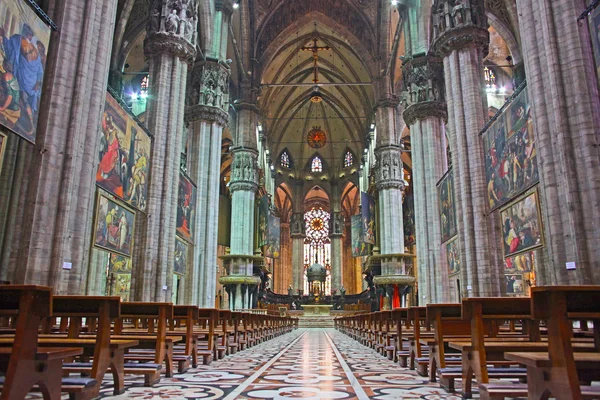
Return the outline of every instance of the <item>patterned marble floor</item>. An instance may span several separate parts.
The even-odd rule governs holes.
[[[111,396],[112,389],[110,380],[106,381],[101,393],[101,398],[114,400],[131,399],[157,400],[162,399],[337,399],[460,399],[459,396],[449,394],[436,384],[429,383],[427,379],[419,376],[414,372],[401,367],[333,329],[300,329],[213,363],[209,366],[202,366],[170,379],[164,379],[152,388],[144,387],[142,378],[133,377],[126,379],[127,391],[119,396]]]

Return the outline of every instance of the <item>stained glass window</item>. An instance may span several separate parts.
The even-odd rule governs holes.
[[[348,150],[344,158],[344,167],[347,168],[353,165],[353,154],[349,151]]]
[[[311,169],[312,172],[322,172],[323,168],[321,159],[317,156],[312,160]]]
[[[149,76],[147,75],[142,79],[141,84],[141,93],[147,93],[148,89],[149,80]]]
[[[315,263],[323,265],[327,271],[327,276],[324,289],[325,295],[331,295],[331,273],[330,275],[331,244],[329,236],[329,228],[330,214],[321,208],[313,208],[305,213],[306,235],[304,243],[304,252],[306,257],[305,262],[304,285],[304,293],[308,294],[310,290],[306,273],[306,269],[311,265]]]
[[[280,165],[285,168],[289,168],[288,169],[291,167],[289,155],[285,150],[281,155],[280,161]]]

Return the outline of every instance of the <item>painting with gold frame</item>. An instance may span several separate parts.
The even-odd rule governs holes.
[[[175,247],[175,251],[174,274],[185,275],[187,271],[188,260],[189,254],[189,248],[188,244],[177,236],[176,237]]]
[[[5,150],[7,143],[8,138],[7,135],[0,131],[0,173],[2,172],[3,162]]]
[[[500,214],[502,227],[502,234],[504,257],[510,257],[543,246],[543,230],[537,190],[533,189],[528,192],[517,200],[501,210]]]
[[[135,212],[122,203],[110,198],[102,192],[99,191],[97,195],[96,212],[94,224],[94,246],[103,249],[130,257],[132,254],[135,220]]]
[[[454,239],[446,243],[446,255],[449,275],[453,275],[459,273],[461,269],[459,246],[458,236],[454,238]]]

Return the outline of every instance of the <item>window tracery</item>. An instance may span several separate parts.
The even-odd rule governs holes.
[[[309,266],[315,263],[321,264],[326,268],[327,276],[324,289],[325,295],[331,295],[331,267],[329,261],[331,257],[331,242],[329,236],[329,230],[330,214],[321,208],[314,207],[304,215],[306,231],[306,237],[304,241],[304,252],[306,256],[304,270],[304,293],[309,294],[309,286],[306,271]]]
[[[311,165],[311,172],[321,172],[323,171],[323,167],[321,159],[317,156],[313,158]]]
[[[289,169],[291,168],[291,164],[289,155],[286,150],[285,152],[282,152],[280,159],[280,165],[285,168]]]
[[[347,151],[344,158],[344,167],[346,168],[351,167],[354,163],[353,154],[349,151]]]

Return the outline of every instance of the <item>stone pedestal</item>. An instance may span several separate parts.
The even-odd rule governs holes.
[[[238,255],[221,256],[227,275],[220,278],[219,281],[224,287],[228,295],[230,310],[238,310],[254,308],[257,302],[258,290],[261,282],[260,277],[252,275],[254,264],[256,257],[252,256]]]

